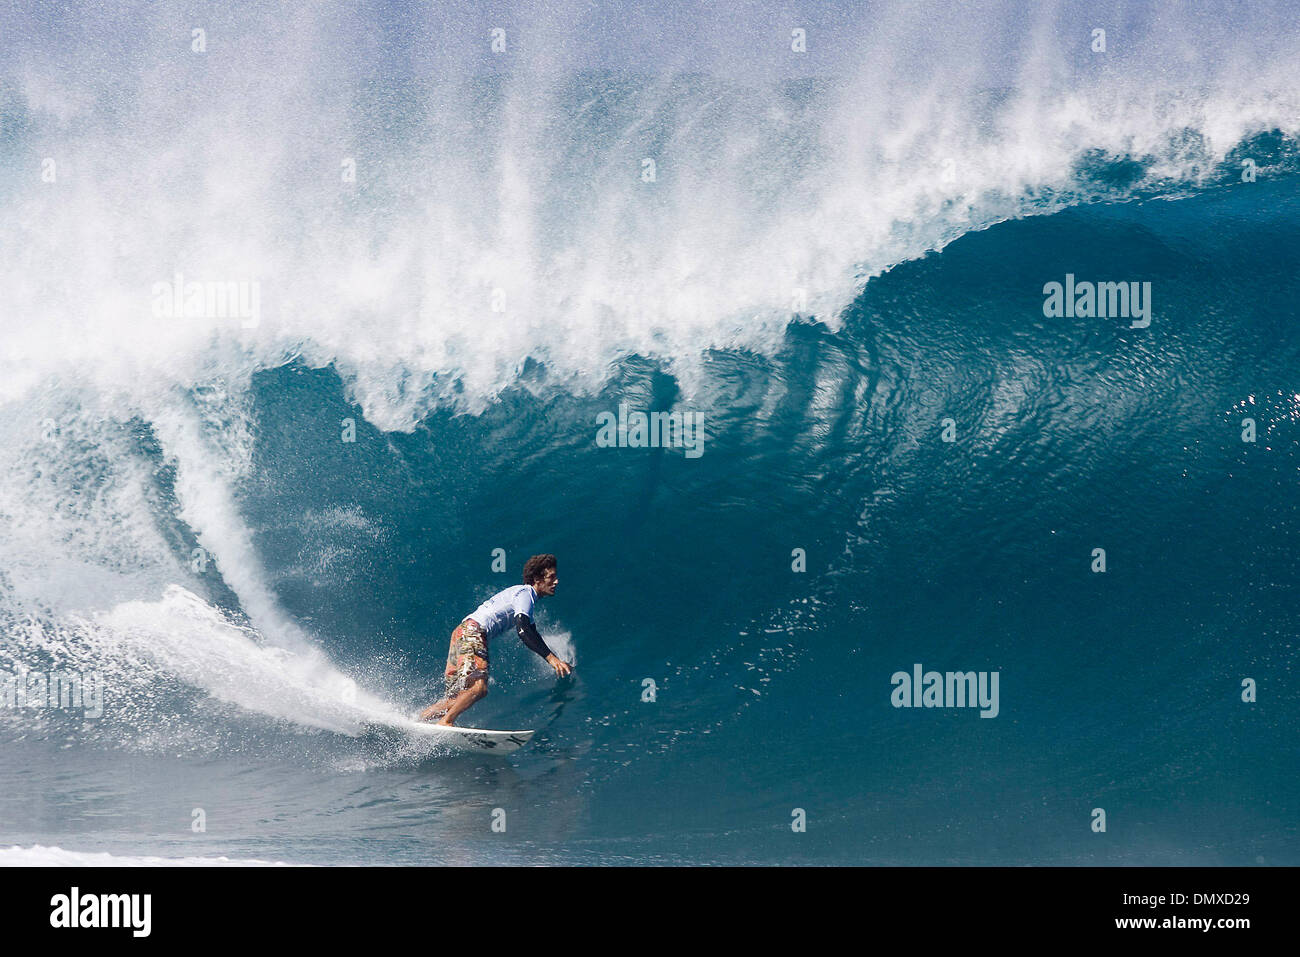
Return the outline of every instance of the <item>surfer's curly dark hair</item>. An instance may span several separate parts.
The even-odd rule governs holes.
[[[557,568],[556,556],[552,554],[533,555],[525,564],[523,570],[523,584],[531,585],[536,581],[544,578],[548,570]]]

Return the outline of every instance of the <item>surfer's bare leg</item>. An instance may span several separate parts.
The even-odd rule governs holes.
[[[453,726],[457,717],[487,694],[487,678],[477,678],[452,700],[447,712],[437,724],[445,726]]]
[[[453,670],[445,675],[448,689],[442,698],[422,711],[419,716],[419,721],[432,721],[442,716],[449,708],[456,695],[452,688],[451,682],[455,674]]]
[[[447,684],[447,691],[441,699],[421,712],[418,721],[432,721],[442,716],[448,710],[456,696],[456,692],[451,691],[456,674],[456,651],[457,639],[454,632],[449,651],[447,669],[444,676],[444,680]]]
[[[440,716],[447,711],[451,704],[452,699],[444,698],[426,708],[419,716],[419,721],[429,721]]]

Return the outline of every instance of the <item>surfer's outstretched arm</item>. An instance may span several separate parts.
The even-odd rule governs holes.
[[[542,638],[531,618],[523,613],[515,615],[515,623],[516,631],[523,643],[530,649],[546,660],[561,678],[571,672],[571,665],[561,660],[551,651]]]

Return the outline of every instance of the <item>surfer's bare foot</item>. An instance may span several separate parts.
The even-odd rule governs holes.
[[[454,720],[443,716],[442,720],[435,722],[438,726],[454,727]]]

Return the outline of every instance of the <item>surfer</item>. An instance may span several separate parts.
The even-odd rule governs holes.
[[[443,698],[425,709],[420,716],[421,721],[436,721],[440,725],[453,726],[457,717],[487,694],[488,662],[488,642],[512,625],[522,642],[530,649],[544,658],[560,678],[571,673],[571,665],[558,658],[547,646],[536,629],[532,615],[537,598],[553,595],[558,584],[557,563],[554,554],[533,555],[524,565],[523,584],[504,589],[483,603],[452,632],[445,673],[446,690]]]

